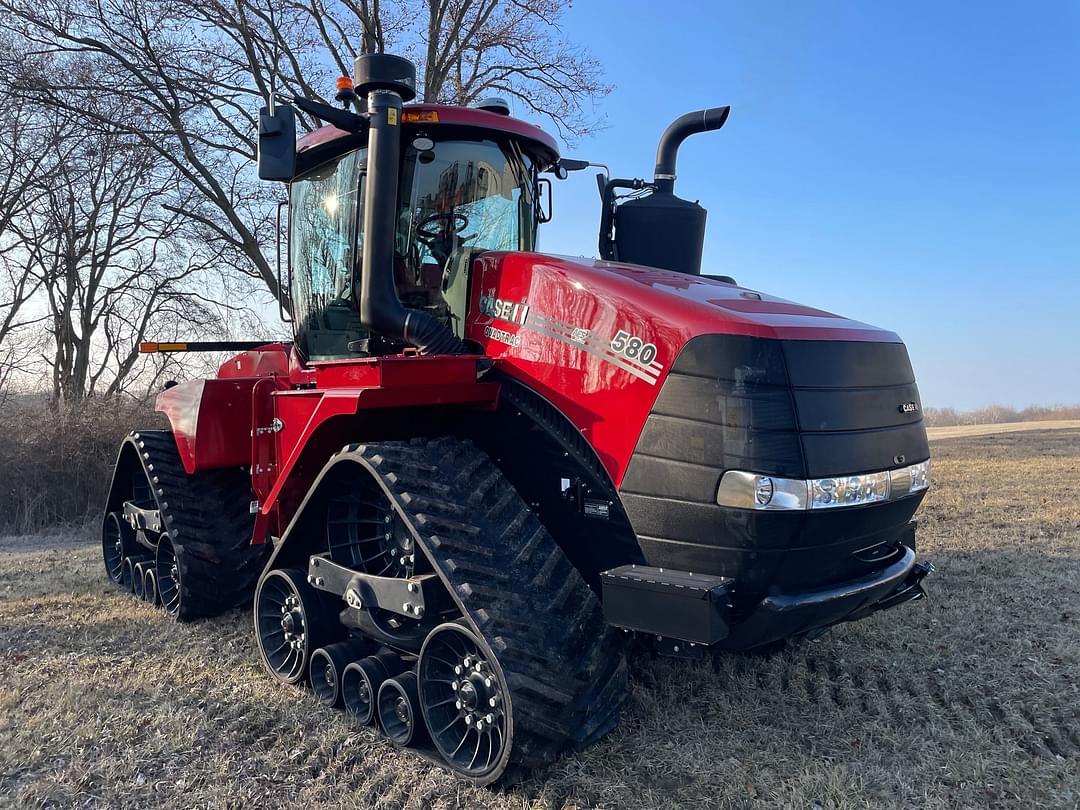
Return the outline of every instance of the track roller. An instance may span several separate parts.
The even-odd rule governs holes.
[[[138,599],[145,600],[145,575],[148,570],[153,570],[154,564],[154,560],[144,560],[133,565],[132,572],[132,593]]]
[[[371,643],[361,639],[350,639],[316,649],[310,656],[309,671],[309,681],[316,698],[323,704],[329,707],[340,707],[342,703],[342,676],[347,666],[370,650]]]
[[[378,691],[377,704],[379,723],[387,737],[396,745],[407,746],[422,743],[427,736],[423,721],[419,713],[419,703],[416,673],[409,671],[383,682]]]
[[[376,654],[348,664],[343,673],[341,687],[345,709],[362,724],[370,724],[376,720],[376,697],[383,682],[402,671],[403,663],[397,654],[389,650],[384,650]]]
[[[256,637],[264,666],[277,680],[291,684],[299,683],[307,676],[309,655],[315,650],[340,637],[344,631],[323,595],[308,584],[305,571],[298,569],[271,570],[260,580],[256,590],[254,608]]]
[[[143,599],[152,605],[156,605],[160,604],[158,592],[157,579],[156,571],[154,567],[146,567],[143,573]]]
[[[141,591],[141,581],[142,573],[140,568],[137,575],[139,582],[138,591],[136,589],[136,566],[142,563],[150,561],[150,557],[143,555],[131,555],[123,558],[122,565],[122,573],[121,586],[125,591],[135,594],[137,597]]]

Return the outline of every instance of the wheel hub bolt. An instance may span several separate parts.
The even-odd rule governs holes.
[[[498,695],[493,695],[489,700],[489,706],[493,708],[497,707],[498,699]]]
[[[458,700],[455,702],[455,706],[457,710],[461,710],[463,706],[463,705],[462,701]]]
[[[474,718],[472,714],[467,714],[465,717],[465,721],[467,726],[471,726],[473,723]]]
[[[489,726],[494,724],[494,713],[490,713],[485,716],[485,721]]]

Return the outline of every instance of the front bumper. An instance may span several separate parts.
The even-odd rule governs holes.
[[[917,563],[914,549],[902,544],[897,550],[898,558],[876,573],[827,588],[810,591],[770,594],[752,606],[733,611],[730,598],[736,583],[725,577],[710,577],[644,566],[624,566],[602,573],[605,619],[611,625],[667,639],[723,649],[746,650],[782,639],[808,635],[838,623],[862,618],[872,613],[926,597],[921,582],[934,568],[930,562]]]

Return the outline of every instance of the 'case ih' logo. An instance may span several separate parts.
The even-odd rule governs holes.
[[[526,302],[515,302],[497,298],[490,294],[480,296],[480,308],[481,312],[491,317],[522,326],[527,320],[529,308]]]
[[[913,401],[909,401],[911,402],[902,403],[899,407],[900,412],[905,414],[912,413],[916,413],[920,410],[917,402]]]

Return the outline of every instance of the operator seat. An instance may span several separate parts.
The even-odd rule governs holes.
[[[441,289],[451,314],[452,329],[457,337],[463,338],[464,328],[464,316],[467,309],[470,270],[475,259],[487,249],[472,247],[462,247],[452,253],[447,260],[443,273]]]

